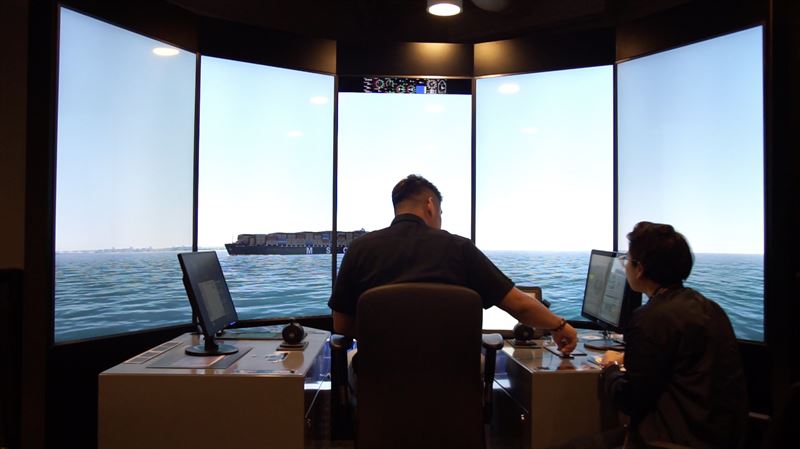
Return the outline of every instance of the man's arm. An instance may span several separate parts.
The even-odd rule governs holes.
[[[356,336],[356,324],[355,317],[344,313],[335,311],[332,311],[334,332],[350,337],[355,338]]]
[[[577,334],[575,330],[571,325],[566,324],[561,328],[562,318],[553,313],[543,305],[540,301],[525,293],[514,286],[496,306],[507,312],[519,321],[525,324],[538,328],[551,330],[554,341],[563,353],[569,353],[573,351],[577,343]]]

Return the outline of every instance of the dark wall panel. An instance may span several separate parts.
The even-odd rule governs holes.
[[[22,343],[22,270],[7,269],[0,271],[0,362],[0,407],[0,447],[16,448],[20,446],[20,407],[21,403],[20,388],[20,367]]]
[[[54,220],[56,93],[57,3],[53,0],[30,1],[29,7],[26,135],[25,242],[25,273],[23,281],[22,330],[23,347],[21,359],[21,380],[20,391],[22,399],[20,415],[21,447],[43,448],[46,431],[45,412],[47,404],[46,385],[47,361],[53,326]]]
[[[797,126],[800,121],[800,23],[800,2],[793,0],[771,0],[768,31],[767,114],[766,120],[767,150],[765,164],[767,181],[765,202],[766,212],[765,230],[767,235],[765,265],[765,318],[766,338],[772,357],[773,374],[772,381],[776,409],[782,409],[790,384],[800,381],[800,362],[797,357],[788,356],[796,351],[798,338],[797,323],[800,312],[798,301],[800,297],[800,239],[800,208],[797,203],[800,196],[800,137]]]
[[[234,23],[215,19],[201,18],[199,22],[199,50],[201,54],[262,64],[315,72],[336,73],[336,42],[331,40],[311,38]]]
[[[339,42],[337,56],[337,74],[342,75],[362,76],[367,75],[406,76],[472,77],[473,46],[469,44],[435,43],[347,43]]]
[[[590,31],[563,35],[539,35],[500,41],[475,44],[474,72],[475,76],[538,72],[613,64],[614,60],[614,29],[599,29]]]
[[[0,268],[24,268],[24,218],[25,206],[24,201],[25,179],[25,148],[27,63],[27,29],[28,7],[27,0],[5,1],[0,16],[0,41],[4,42],[4,65],[0,72],[0,84],[2,91],[0,105],[0,141],[2,145],[0,152],[0,194],[3,218],[0,222]]]

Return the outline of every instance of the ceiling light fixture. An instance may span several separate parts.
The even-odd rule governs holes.
[[[439,16],[451,16],[459,14],[462,9],[462,0],[427,0],[427,11],[431,14]]]

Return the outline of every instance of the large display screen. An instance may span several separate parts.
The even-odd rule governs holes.
[[[763,54],[763,27],[757,27],[618,64],[619,241],[621,251],[628,247],[626,236],[637,222],[644,220],[671,224],[686,237],[696,257],[694,269],[686,283],[722,305],[731,319],[738,339],[763,340],[764,157]]]
[[[338,173],[338,227],[343,230],[363,229],[370,231],[388,227],[394,216],[390,193],[396,183],[410,174],[422,175],[436,185],[442,194],[442,227],[449,232],[470,238],[471,231],[471,95],[423,95],[356,93],[339,93]]]
[[[216,251],[241,319],[327,315],[334,259],[354,238],[389,225],[393,216],[390,193],[396,182],[412,173],[425,176],[442,190],[443,229],[475,240],[492,261],[518,284],[539,286],[556,314],[579,320],[589,251],[593,248],[626,250],[626,235],[639,220],[669,223],[686,236],[697,258],[687,284],[720,303],[729,315],[739,338],[763,341],[764,141],[763,27],[756,27],[617,64],[616,124],[614,105],[614,67],[607,66],[475,79],[461,79],[370,76],[341,78],[337,112],[334,76],[204,56],[200,57],[199,155],[194,161],[196,55],[61,7],[60,21],[56,195],[55,340],[59,342],[190,322],[190,314],[175,254],[192,249],[193,216],[196,212],[198,248]],[[339,234],[332,235],[334,213]]]
[[[188,322],[191,316],[175,254],[192,248],[192,224],[195,81],[196,55],[61,7],[60,16],[56,204],[55,307],[55,342],[72,340]]]
[[[203,56],[201,62],[198,203],[198,246],[202,249],[216,250],[240,319],[294,317],[330,314],[327,303],[332,283],[331,235],[332,225],[334,81],[333,76]]]
[[[602,66],[577,69],[478,79],[476,97],[476,243],[494,263],[518,284],[542,287],[542,296],[551,302],[552,311],[569,319],[579,319],[589,252],[593,248],[612,249],[613,224],[613,66]],[[496,319],[497,312],[487,312],[486,318]],[[514,320],[506,314],[508,325],[513,327]]]

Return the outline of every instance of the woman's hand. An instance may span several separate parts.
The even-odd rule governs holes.
[[[604,368],[614,364],[621,365],[624,363],[624,353],[619,351],[608,350],[604,354],[600,363]]]

